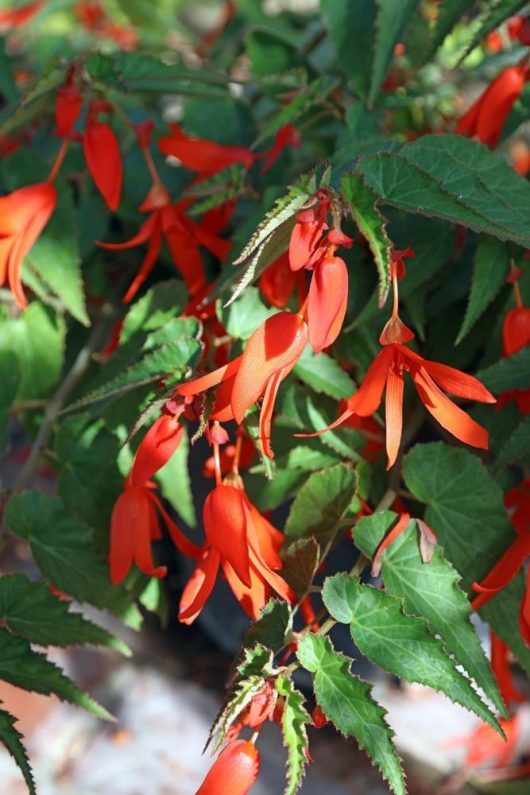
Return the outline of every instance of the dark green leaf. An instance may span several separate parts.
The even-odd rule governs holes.
[[[523,463],[530,460],[530,416],[525,416],[505,442],[495,462],[495,469],[500,469],[508,465],[518,463]]]
[[[527,0],[489,0],[488,6],[482,15],[478,19],[474,25],[470,26],[472,33],[472,37],[466,44],[464,53],[459,57],[462,61],[475,47],[481,43],[489,33],[499,27],[503,22],[511,17],[527,5]]]
[[[290,607],[286,602],[274,599],[270,599],[260,613],[260,617],[251,625],[245,636],[244,645],[247,647],[255,646],[255,644],[260,644],[276,652],[282,648],[285,644],[287,635],[292,630],[292,615]]]
[[[397,3],[393,0],[375,0],[378,8],[375,29],[374,51],[368,100],[369,105],[373,105],[392,59],[395,46],[401,39],[406,26],[417,8],[420,0],[403,0]]]
[[[326,579],[322,593],[324,602],[331,615],[340,622],[349,624],[352,638],[358,648],[369,660],[383,669],[408,681],[423,684],[443,692],[452,700],[460,704],[500,731],[497,720],[475,691],[470,682],[456,667],[455,663],[444,653],[442,645],[429,631],[427,623],[422,619],[404,613],[401,600],[393,597],[374,587],[361,584],[358,579],[345,574],[339,574]]]
[[[261,299],[259,290],[255,287],[248,287],[238,299],[224,308],[219,300],[216,305],[217,314],[231,338],[245,340],[268,318],[277,313],[275,309],[267,308]]]
[[[458,344],[466,335],[476,321],[494,299],[501,289],[504,283],[509,263],[509,253],[505,243],[489,236],[480,236],[474,261],[472,282],[465,317],[455,343]]]
[[[160,485],[163,496],[167,499],[183,520],[191,527],[196,526],[196,518],[188,464],[189,443],[186,431],[178,449],[161,469],[155,474],[155,479]]]
[[[283,551],[283,564],[281,572],[282,576],[294,591],[298,599],[301,599],[307,592],[312,583],[321,559],[320,552],[320,548],[317,542],[313,537],[308,538],[301,538],[288,545]]]
[[[419,533],[415,522],[411,521],[408,526],[389,546],[382,555],[382,575],[386,591],[392,595],[402,598],[405,610],[426,620],[433,634],[439,635],[447,652],[454,655],[457,662],[461,663],[501,713],[505,708],[480,641],[470,621],[471,609],[468,599],[459,586],[460,577],[449,561],[445,558],[440,545],[434,549],[432,558],[427,564],[423,562],[419,545]],[[354,538],[356,546],[371,559],[384,537],[397,518],[396,514],[390,511],[383,511],[362,519],[356,523]]]
[[[403,772],[392,741],[393,733],[386,722],[384,709],[372,699],[370,685],[350,673],[351,660],[334,650],[328,638],[306,633],[299,641],[297,655],[302,665],[314,675],[314,687],[316,700],[326,716],[345,737],[355,737],[360,746],[371,758],[389,784],[395,795],[405,795],[406,791]]]
[[[104,629],[83,617],[80,613],[70,611],[70,605],[68,601],[61,600],[52,594],[48,586],[42,581],[33,582],[21,574],[0,576],[0,618],[12,633],[40,646],[101,645],[114,647],[126,654],[130,653],[127,646]]]
[[[7,750],[12,756],[23,775],[30,795],[37,795],[32,771],[29,762],[26,750],[22,742],[22,736],[17,730],[14,725],[17,719],[4,710],[0,710],[0,740]]]
[[[111,719],[111,715],[100,705],[80,689],[53,663],[46,659],[44,654],[33,651],[28,643],[22,639],[9,634],[6,630],[0,628],[0,679],[23,689],[44,694],[56,694],[61,700],[68,701],[81,707],[101,718]]]
[[[519,619],[520,607],[525,594],[526,582],[524,572],[520,572],[510,584],[496,595],[485,605],[479,611],[480,615],[489,623],[495,634],[507,644],[525,670],[530,676],[530,650],[522,638],[519,628]]]
[[[514,389],[525,389],[530,388],[530,346],[527,346],[516,353],[509,357],[500,359],[498,362],[478,372],[477,377],[495,394],[497,394]]]
[[[429,216],[435,216],[471,229],[497,237],[502,240],[512,240],[526,247],[530,244],[528,220],[530,213],[530,184],[511,169],[509,165],[486,147],[460,135],[426,135],[402,147],[399,152],[367,155],[357,166],[367,185],[384,201],[401,209]]]
[[[12,350],[0,350],[0,456],[6,444],[9,425],[9,410],[16,397],[19,388],[20,378],[20,370],[18,358]]]
[[[292,42],[287,37],[276,31],[264,28],[258,28],[245,37],[245,48],[251,63],[252,70],[254,74],[267,77],[272,74],[280,74],[302,64],[302,60]]]
[[[378,195],[366,185],[362,177],[357,174],[349,174],[342,179],[341,186],[344,197],[348,203],[353,218],[362,234],[368,242],[375,261],[379,277],[379,306],[384,305],[390,286],[390,274],[389,269],[391,244],[386,231],[387,222],[376,206]]]
[[[357,93],[365,101],[369,96],[372,79],[372,68],[377,8],[375,1],[368,3],[364,0],[321,0],[320,9],[332,41],[336,49],[340,66],[351,80]]]
[[[187,294],[185,284],[180,280],[172,279],[159,282],[131,306],[125,318],[120,336],[120,346],[124,345],[139,332],[152,332],[164,326],[167,322],[180,315],[187,301]]]
[[[293,373],[316,392],[325,394],[336,399],[347,398],[355,391],[355,384],[347,373],[342,369],[337,361],[325,353],[314,354],[308,346],[294,368]]]

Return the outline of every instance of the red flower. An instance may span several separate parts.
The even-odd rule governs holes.
[[[400,444],[402,431],[402,410],[405,372],[409,372],[420,398],[427,409],[444,428],[461,441],[473,446],[486,449],[488,445],[488,432],[442,393],[442,389],[457,397],[490,403],[495,402],[495,398],[477,379],[449,366],[424,359],[402,344],[390,343],[379,353],[368,369],[364,380],[358,391],[347,400],[347,408],[334,423],[320,433],[338,426],[354,414],[363,417],[371,416],[379,408],[386,385],[386,445],[389,468],[395,463]]]
[[[309,290],[307,306],[307,318],[310,344],[316,354],[332,344],[339,335],[346,313],[348,298],[348,274],[345,262],[339,257],[334,256],[335,246],[329,244],[323,257],[315,264]]]
[[[268,149],[258,155],[257,158],[266,158],[261,170],[262,174],[266,173],[276,161],[284,149],[288,146],[295,148],[299,147],[301,143],[301,136],[299,131],[291,124],[286,124],[277,131],[273,145]]]
[[[162,414],[153,424],[144,437],[136,453],[130,475],[130,485],[134,487],[144,485],[167,463],[179,446],[184,434],[184,428],[176,415]]]
[[[513,686],[509,657],[510,652],[508,646],[490,630],[491,644],[491,666],[497,681],[498,686],[502,696],[507,705],[513,701],[521,703],[525,701],[525,697],[520,694]]]
[[[211,768],[201,786],[197,791],[196,795],[247,795],[258,776],[260,764],[259,752],[251,741],[235,740],[225,747]]]
[[[74,125],[78,118],[82,108],[83,100],[78,90],[72,84],[68,84],[58,89],[55,106],[56,129],[55,132],[60,137],[69,138],[72,134]]]
[[[505,357],[509,357],[521,350],[530,343],[530,308],[522,306],[518,306],[508,311],[506,315],[503,324],[502,332],[503,354]],[[502,394],[499,401],[498,408],[502,408],[506,403],[512,400],[516,401],[519,411],[524,415],[530,414],[530,389],[513,389]]]
[[[297,214],[296,221],[291,234],[289,246],[289,255],[290,267],[294,272],[311,266],[323,256],[324,252],[321,247],[321,240],[324,233],[328,228],[327,218],[330,202],[329,196],[323,191],[319,191],[316,195],[316,205]]]
[[[222,145],[207,139],[188,136],[178,124],[170,124],[171,135],[161,137],[158,142],[161,152],[166,156],[171,155],[177,158],[186,168],[204,175],[210,175],[222,170],[236,163],[242,163],[247,169],[254,163],[255,154],[245,147],[229,145]]]
[[[247,410],[262,396],[263,402],[260,417],[260,439],[264,454],[273,457],[270,441],[270,429],[275,400],[280,383],[291,371],[302,354],[308,339],[308,326],[300,315],[288,312],[281,312],[266,320],[249,338],[244,353],[228,364],[209,374],[180,385],[176,390],[183,396],[195,395],[221,383],[210,419],[223,422],[233,419],[240,425]]]
[[[4,9],[0,10],[0,30],[7,30],[7,29],[20,27],[30,21],[33,16],[37,13],[44,4],[45,0],[36,0],[36,2],[31,2],[17,9]]]
[[[16,301],[21,308],[25,308],[27,304],[21,281],[21,269],[24,258],[32,247],[53,213],[57,200],[57,191],[50,181],[21,187],[7,196],[0,197],[0,286],[8,283]]]
[[[99,113],[108,112],[113,108],[106,103],[93,101],[90,106],[87,117],[87,123],[83,138],[83,147],[85,159],[89,170],[99,191],[110,209],[114,211],[118,208],[120,201],[123,172],[123,167],[119,145],[115,133],[107,123],[99,121]]]
[[[469,137],[477,137],[480,142],[485,143],[493,147],[497,145],[503,128],[509,113],[524,87],[528,70],[523,66],[511,66],[501,72],[492,82],[486,90],[461,118],[457,125],[456,132]]]
[[[216,486],[206,499],[203,508],[203,521],[206,539],[202,555],[182,594],[179,618],[183,623],[192,624],[210,596],[220,565],[231,588],[242,607],[251,617],[257,618],[273,590],[287,601],[292,601],[294,597],[286,582],[277,573],[282,564],[279,553],[284,536],[263,517],[247,497],[239,481],[233,480],[239,486],[221,484]]]
[[[303,271],[293,272],[289,265],[289,257],[287,251],[279,257],[267,268],[258,281],[258,287],[269,303],[278,308],[284,308],[288,303],[293,293],[297,290],[299,303],[302,304],[305,297],[305,275]]]

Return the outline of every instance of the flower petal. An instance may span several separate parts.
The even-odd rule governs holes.
[[[202,556],[183,590],[179,607],[179,621],[188,625],[194,622],[204,606],[212,591],[215,583],[220,561],[219,553],[214,548],[207,548]]]
[[[376,357],[367,370],[365,377],[358,391],[351,396],[347,401],[348,411],[361,416],[368,416],[374,413],[379,408],[385,386],[388,371],[395,357],[395,346],[391,344],[385,347]]]
[[[247,521],[244,506],[242,491],[228,485],[218,485],[210,493],[205,500],[203,508],[203,516],[204,528],[207,540],[219,553],[222,559],[229,561],[238,576],[245,585],[250,586],[248,539],[247,541]]]
[[[340,332],[346,312],[348,297],[348,272],[344,261],[338,257],[327,257],[315,266],[309,289],[307,311],[310,344],[316,354],[333,343]]]
[[[182,554],[195,559],[199,558],[202,550],[185,536],[183,532],[179,528],[165,509],[159,498],[152,492],[150,492],[150,498],[162,516],[169,532],[172,541],[175,546]]]
[[[479,583],[473,582],[472,588],[481,594],[472,601],[472,609],[477,610],[486,603],[500,590],[506,587],[515,577],[530,554],[530,531],[518,536],[486,576]]]
[[[176,390],[179,394],[184,396],[195,395],[221,383],[234,376],[239,369],[243,357],[240,354],[236,359],[208,374],[179,385]]]
[[[85,159],[89,170],[99,191],[110,209],[114,211],[118,208],[120,202],[123,172],[123,167],[120,150],[117,138],[111,127],[105,123],[95,121],[88,123],[83,136],[83,147]]]
[[[387,470],[391,468],[396,460],[400,445],[402,433],[402,423],[404,382],[403,371],[399,366],[393,365],[388,371],[386,383],[385,410],[386,434],[386,447],[388,459]]]
[[[197,795],[247,795],[257,778],[259,772],[260,762],[259,752],[251,741],[235,740],[227,745],[216,760],[196,794]]]
[[[130,485],[134,487],[143,485],[152,478],[155,473],[164,466],[174,453],[182,440],[184,433],[184,427],[175,416],[162,414],[149,429],[137,449],[130,477]]]

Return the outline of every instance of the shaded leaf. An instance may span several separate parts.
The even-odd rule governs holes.
[[[480,236],[474,261],[471,289],[464,319],[455,344],[459,343],[466,335],[474,324],[498,294],[504,284],[509,264],[509,253],[505,243],[489,236]]]
[[[290,607],[286,602],[275,599],[270,599],[261,611],[260,616],[256,621],[251,624],[245,636],[244,643],[245,647],[253,646],[256,644],[260,644],[276,652],[282,648],[285,644],[286,638],[292,627],[292,613]],[[284,573],[282,569],[282,577]]]
[[[393,0],[376,0],[377,10],[377,16],[375,24],[375,31],[374,50],[368,99],[368,104],[373,105],[392,59],[395,46],[401,39],[406,26],[419,5],[419,0],[402,0],[398,3]]]
[[[38,795],[35,787],[35,783],[26,750],[22,742],[23,737],[14,726],[17,719],[4,710],[0,710],[0,740],[4,746],[14,759],[16,763],[23,775],[30,795]]]
[[[298,361],[293,370],[294,374],[315,391],[337,399],[349,397],[355,390],[355,384],[347,373],[342,369],[337,361],[325,353],[314,354],[308,345],[302,356]]]

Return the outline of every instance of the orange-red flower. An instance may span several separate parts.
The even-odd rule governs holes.
[[[162,414],[153,424],[144,437],[136,453],[130,475],[130,486],[136,486],[143,485],[153,477],[159,469],[163,467],[172,456],[180,444],[184,434],[184,428],[178,418],[178,414]]]
[[[259,772],[260,762],[259,752],[251,741],[235,740],[225,747],[216,760],[199,789],[197,790],[196,795],[247,795],[257,778]]]
[[[99,37],[104,36],[110,38],[122,49],[126,51],[134,49],[138,42],[138,36],[135,29],[129,25],[120,25],[109,19],[101,3],[97,0],[83,0],[75,4],[75,12],[81,24],[89,31]]]
[[[255,157],[254,153],[245,147],[219,144],[210,140],[187,135],[180,125],[174,123],[169,125],[171,130],[171,134],[160,138],[158,143],[161,151],[166,156],[171,155],[177,158],[187,168],[206,176],[211,175],[239,162],[248,168],[253,164]]]
[[[0,10],[0,31],[20,27],[28,22],[40,9],[44,4],[45,0],[36,0],[18,8],[12,9],[4,9]]]
[[[496,398],[475,378],[449,366],[425,359],[402,344],[389,342],[377,356],[368,369],[364,380],[358,391],[347,400],[347,408],[334,423],[324,430],[328,430],[340,425],[353,414],[363,417],[372,415],[379,407],[386,386],[386,445],[389,468],[395,463],[400,444],[402,431],[402,411],[405,373],[409,372],[420,398],[427,409],[441,425],[459,440],[473,446],[486,449],[488,445],[488,433],[465,412],[450,400],[441,390],[444,390],[457,397],[494,404]]]
[[[261,292],[270,304],[280,309],[286,306],[294,292],[297,292],[299,304],[303,303],[306,291],[305,284],[305,275],[303,271],[293,271],[289,265],[289,254],[286,252],[279,257],[267,268],[258,281],[258,286]]]
[[[253,618],[257,618],[273,591],[289,602],[294,598],[289,586],[277,572],[282,566],[279,551],[283,542],[283,535],[266,520],[249,500],[239,480],[233,479],[234,485],[218,484],[206,498],[203,508],[203,521],[206,539],[203,551],[195,569],[183,592],[180,605],[179,620],[189,625],[196,619],[210,595],[220,566],[231,588],[243,609]]]
[[[120,202],[123,172],[123,167],[119,145],[116,135],[108,123],[99,120],[99,114],[111,112],[112,106],[105,102],[93,101],[89,107],[86,126],[83,136],[83,149],[86,162],[91,175],[99,191],[110,209],[114,211],[118,208]]]
[[[21,271],[23,260],[34,244],[54,211],[57,200],[57,191],[50,181],[21,187],[7,196],[0,197],[0,285],[8,284],[18,305],[23,309],[28,305],[22,288]]]
[[[530,344],[530,308],[522,306],[518,306],[508,311],[503,322],[502,332],[503,354],[506,357],[510,357]],[[515,400],[517,404],[519,411],[524,414],[530,414],[530,389],[515,389],[507,392],[503,393],[499,401],[499,408],[511,400]]]
[[[291,371],[302,354],[308,339],[308,325],[298,313],[282,312],[267,319],[251,336],[247,342],[244,353],[226,365],[208,374],[178,386],[176,391],[183,396],[195,395],[220,384],[210,419],[222,422],[234,419],[238,424],[242,423],[246,411],[262,396],[263,402],[260,417],[259,435],[264,454],[273,457],[270,441],[270,429],[275,400],[281,382]]]
[[[469,137],[477,137],[480,142],[485,143],[493,147],[497,145],[503,128],[509,113],[523,90],[527,76],[527,70],[525,66],[518,65],[509,67],[502,71],[492,82],[486,90],[461,118],[457,125],[456,132]]]
[[[57,93],[55,105],[55,112],[56,126],[55,133],[60,137],[68,138],[73,134],[73,127],[79,116],[82,108],[83,100],[81,95],[77,89],[72,83],[67,81],[65,85],[59,88]]]
[[[315,196],[316,202],[314,206],[297,214],[296,221],[291,234],[289,246],[289,258],[291,270],[295,271],[310,267],[323,256],[324,251],[321,247],[322,237],[329,227],[327,223],[327,216],[331,200],[325,191],[320,191]]]
[[[525,697],[516,690],[513,684],[509,658],[510,652],[508,646],[490,629],[491,645],[491,664],[493,672],[496,678],[499,689],[504,700],[507,705],[514,701],[517,702],[525,702]]]

